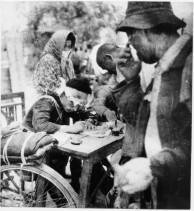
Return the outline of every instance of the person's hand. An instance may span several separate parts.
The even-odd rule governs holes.
[[[107,120],[110,121],[115,121],[117,119],[116,114],[114,111],[108,109],[108,110],[105,111],[104,114],[105,115]]]
[[[117,61],[117,74],[119,74],[121,73],[127,81],[134,79],[139,73],[141,69],[141,62],[137,60],[134,59],[131,53],[131,51],[129,47],[126,47],[121,53]]]
[[[91,123],[92,122],[86,121],[85,124],[85,128],[83,129],[88,130],[95,130],[96,128],[96,126]]]
[[[124,128],[125,124],[119,120],[118,119],[115,126],[115,119],[114,121],[110,121],[105,124],[107,125],[109,129],[112,129],[117,128],[117,130],[120,130]]]
[[[74,133],[80,133],[84,131],[85,126],[85,122],[83,121],[79,121],[77,122],[71,126],[71,132]]]
[[[79,121],[74,124],[69,126],[70,125],[63,125],[61,126],[59,131],[61,132],[68,133],[75,133],[75,134],[83,132],[83,131],[85,127],[85,122],[83,121]]]
[[[134,193],[142,191],[148,188],[148,187],[151,183],[153,179],[150,166],[150,160],[147,158],[135,158],[121,166],[117,164],[116,163],[113,167],[115,172],[114,181],[114,186],[119,188],[123,191],[129,194],[134,194]]]

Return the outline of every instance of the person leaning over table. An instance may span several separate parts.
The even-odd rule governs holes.
[[[100,45],[98,49],[97,48],[96,59],[97,65],[104,70],[104,74],[102,74],[99,76],[99,80],[98,84],[100,84],[93,89],[94,95],[94,100],[92,105],[95,110],[101,117],[106,119],[108,121],[115,121],[117,118],[117,108],[111,97],[111,92],[114,87],[118,84],[116,77],[116,71],[115,64],[112,60],[111,61],[112,57],[108,60],[106,56],[107,55],[111,56],[109,55],[115,54],[120,51],[120,47],[119,49],[116,45],[109,43],[105,43]]]
[[[170,2],[128,2],[128,5],[125,18],[118,27],[117,30],[126,32],[128,36],[129,42],[136,50],[140,60],[150,64],[157,62],[156,67],[164,68],[164,72],[156,72],[149,88],[151,88],[149,95],[146,94],[142,103],[136,126],[137,133],[135,139],[143,152],[144,147],[146,152],[146,157],[139,155],[139,158],[134,158],[123,165],[114,167],[117,173],[119,169],[125,172],[123,178],[115,177],[115,186],[119,187],[125,192],[132,194],[146,189],[152,182],[155,177],[158,184],[152,187],[153,192],[158,196],[154,203],[156,208],[161,209],[190,209],[190,203],[191,145],[191,115],[192,65],[192,37],[188,34],[179,35],[178,29],[185,27],[185,23],[174,15]],[[119,69],[121,72],[127,69],[124,62],[121,59]],[[125,58],[128,53],[128,49],[125,50]]]
[[[60,83],[59,81],[60,87],[54,87],[50,90],[47,89],[42,95],[32,106],[26,115],[23,122],[23,126],[28,130],[35,132],[39,132],[44,131],[48,133],[48,134],[52,134],[58,131],[62,133],[79,133],[84,130],[85,122],[77,120],[84,120],[87,118],[85,113],[80,112],[76,112],[74,108],[74,104],[72,98],[78,103],[81,104],[87,102],[87,97],[91,92],[88,80],[84,78],[80,79],[71,79],[65,84],[65,80],[59,77]],[[68,160],[68,156],[61,151],[56,148],[51,148],[53,149],[48,151],[45,155],[44,162],[48,165],[55,170],[65,178],[67,177],[65,170]],[[49,192],[52,198],[59,198],[59,194],[55,194],[55,189],[51,185],[53,184],[46,184],[40,179],[37,184],[42,184]],[[76,121],[73,125],[69,125],[69,118],[72,117]],[[71,172],[72,177],[71,179],[71,183],[74,183],[75,172]],[[57,205],[64,204],[63,199],[59,200],[56,200]],[[70,167],[76,169],[77,166],[74,167],[74,165],[70,163]],[[68,98],[71,97],[71,99]]]
[[[85,78],[79,78],[75,79],[71,79],[63,86],[50,93],[47,90],[47,93],[54,98],[57,103],[57,107],[51,98],[42,96],[32,107],[26,116],[24,120],[24,126],[28,129],[32,131],[37,132],[44,131],[51,134],[58,131],[66,133],[78,133],[82,132],[85,128],[85,124],[83,121],[89,118],[88,113],[83,108],[87,103],[88,95],[91,94],[91,90],[89,80]],[[65,169],[64,169],[66,165],[68,157],[58,150],[54,150],[49,153],[49,157],[51,157],[51,161],[50,166],[60,173],[62,175],[66,178]],[[74,189],[78,192],[80,187],[79,180],[81,173],[81,160],[75,158],[71,158],[70,162],[71,178],[71,184]],[[94,189],[97,183],[101,177],[105,172],[100,163],[98,163],[93,167],[92,180],[92,189]],[[101,185],[102,189],[106,194],[110,188],[113,184],[112,179],[107,178]],[[68,121],[70,117],[73,119],[74,125],[68,125]],[[94,173],[98,171],[98,174]]]
[[[124,49],[119,47],[112,43],[105,43],[100,46],[97,52],[97,57],[96,59],[99,66],[104,69],[108,70],[110,75],[111,81],[114,80],[111,87],[109,84],[98,90],[96,99],[94,101],[94,108],[98,114],[106,116],[108,121],[113,121],[117,120],[117,116],[122,115],[122,118],[126,124],[126,128],[125,137],[123,141],[122,150],[122,158],[120,163],[124,162],[124,160],[138,156],[138,145],[136,145],[136,142],[133,142],[134,130],[139,106],[143,96],[143,92],[141,88],[140,81],[139,73],[141,69],[141,62],[135,61],[132,55],[128,59],[127,70],[123,74],[119,71],[117,62]]]
[[[62,84],[60,88],[56,88],[55,92],[47,90],[47,95],[42,95],[42,97],[35,102],[26,115],[24,119],[23,125],[29,130],[35,132],[45,131],[49,134],[52,134],[58,131],[65,133],[81,133],[84,129],[84,121],[87,117],[86,113],[78,112],[74,109],[75,105],[74,101],[76,100],[76,105],[79,104],[81,105],[87,103],[87,97],[91,92],[88,79],[83,78],[78,79],[72,79],[67,82],[66,85],[63,79],[60,79]],[[52,167],[65,177],[65,171],[64,169],[68,159],[64,159],[60,152],[57,153],[53,153],[52,157],[53,165],[51,161]],[[75,122],[73,125],[69,125],[69,120],[70,116]],[[57,162],[57,165],[54,163]]]
[[[94,101],[94,107],[97,113],[106,117],[110,124],[114,125],[115,120],[117,120],[119,129],[119,122],[117,119],[121,116],[126,125],[125,135],[123,141],[122,147],[113,157],[117,156],[121,157],[119,163],[122,164],[132,158],[139,156],[139,147],[138,142],[134,141],[136,121],[140,103],[141,103],[143,96],[143,92],[141,88],[140,79],[139,73],[141,69],[141,62],[134,59],[132,55],[127,61],[128,68],[124,71],[123,75],[118,68],[118,63],[120,56],[124,50],[124,48],[119,48],[116,44],[112,43],[105,43],[100,46],[97,52],[97,57],[96,59],[98,64],[101,68],[108,69],[110,73],[115,79],[116,83],[112,87],[108,86],[104,86],[103,88],[99,88],[98,92],[96,93],[97,97]],[[106,203],[108,207],[112,206],[110,202],[112,197],[114,197],[113,191],[112,189],[106,198]],[[137,196],[132,196],[127,200],[130,200],[130,203],[136,201]],[[119,207],[122,208],[127,208],[125,207]]]

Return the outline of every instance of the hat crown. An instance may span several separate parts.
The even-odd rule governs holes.
[[[172,7],[170,2],[151,2],[147,1],[141,2],[130,1],[129,0],[128,5],[126,12],[126,16],[124,20],[118,25],[117,30],[118,31],[124,31],[126,32],[129,28],[144,29],[149,29],[157,26],[161,24],[166,24],[166,27],[170,29],[176,30],[180,28],[185,27],[186,24],[173,13]]]
[[[126,16],[129,17],[129,16],[138,14],[145,13],[157,10],[157,11],[162,10],[166,10],[164,11],[168,10],[172,12],[172,7],[170,3],[171,2],[146,2],[148,1],[141,2],[137,1],[139,2],[134,2],[130,1],[129,3],[128,1],[128,6],[126,12]]]

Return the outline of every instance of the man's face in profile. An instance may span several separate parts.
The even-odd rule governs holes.
[[[62,99],[61,97],[61,101],[62,103],[64,108],[67,112],[76,111],[76,110],[78,107],[82,107],[84,108],[87,103],[87,101],[88,95],[85,93],[70,87],[66,87],[65,90],[65,95]]]
[[[140,60],[146,62],[144,63],[152,64],[156,62],[157,62],[158,59],[156,58],[155,51],[155,45],[156,45],[160,44],[156,42],[156,37],[153,36],[155,36],[150,30],[136,29],[130,29],[127,31],[128,39],[128,43],[132,45],[135,49]]]

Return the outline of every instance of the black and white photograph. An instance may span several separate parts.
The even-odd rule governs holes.
[[[142,1],[97,1],[6,1],[0,0],[0,46],[1,88],[0,147],[1,151],[0,176],[0,208],[54,208],[137,209],[192,210],[194,194],[192,186],[193,182],[192,122],[193,34],[193,1]]]

